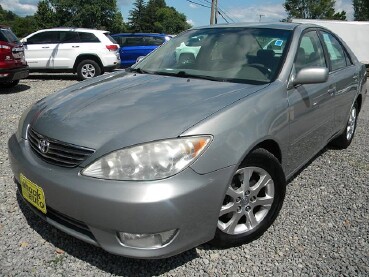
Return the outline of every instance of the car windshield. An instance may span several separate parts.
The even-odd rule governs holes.
[[[290,37],[291,31],[285,30],[261,28],[219,28],[193,29],[171,39],[151,55],[134,65],[131,70],[142,73],[178,76],[179,77],[189,77],[207,79],[211,80],[257,84],[272,82],[277,76],[280,70],[285,54]]]

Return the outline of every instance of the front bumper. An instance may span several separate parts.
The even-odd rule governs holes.
[[[0,77],[0,83],[3,82],[10,82],[15,81],[21,79],[27,78],[29,75],[29,67],[27,66],[23,66],[25,67],[21,67],[13,69],[0,69],[0,74],[6,74],[8,75],[4,77]]]
[[[212,239],[215,233],[219,211],[227,185],[234,171],[234,166],[203,175],[198,174],[189,168],[173,177],[162,180],[146,182],[137,182],[100,180],[79,175],[81,168],[68,169],[59,167],[46,163],[37,157],[31,150],[27,140],[22,139],[18,140],[14,134],[8,141],[10,162],[17,183],[21,173],[44,190],[48,213],[45,215],[32,208],[51,224],[69,234],[90,243],[100,246],[108,252],[129,257],[144,258],[161,258],[171,256],[187,250]],[[140,233],[157,233],[174,229],[179,230],[172,242],[162,248],[156,249],[142,249],[124,246],[118,238],[117,232]]]

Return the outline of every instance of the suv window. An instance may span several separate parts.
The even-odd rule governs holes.
[[[118,42],[121,47],[132,46],[158,46],[162,45],[165,41],[165,38],[161,37],[151,36],[129,36],[125,37],[115,37],[116,41]]]
[[[332,71],[334,71],[347,66],[346,55],[344,50],[339,42],[332,34],[323,32],[323,39],[325,44],[327,48],[331,63],[332,69]]]
[[[59,36],[59,31],[48,31],[44,32],[38,33],[33,36],[28,38],[27,40],[27,44],[53,44],[60,43]]]
[[[0,41],[11,42],[19,43],[19,41],[17,37],[13,34],[13,32],[8,29],[0,29]]]
[[[61,32],[60,33],[60,41],[63,43],[75,43],[80,42],[80,39],[77,32],[69,31],[63,31]]]
[[[79,32],[78,33],[80,40],[80,42],[85,43],[99,43],[100,41],[93,33]]]
[[[301,39],[299,47],[296,55],[295,62],[296,73],[303,68],[310,67],[327,67],[325,59],[322,45],[316,31],[312,31],[305,33]]]

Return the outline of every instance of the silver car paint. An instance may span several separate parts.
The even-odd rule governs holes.
[[[328,81],[322,84],[313,84],[294,87],[289,85],[292,67],[298,46],[298,40],[304,30],[315,26],[278,24],[279,28],[295,29],[294,38],[289,48],[289,52],[278,78],[269,85],[251,85],[224,83],[182,78],[120,73],[77,84],[39,102],[21,120],[19,133],[9,139],[9,155],[15,178],[22,172],[36,183],[43,186],[47,203],[60,212],[86,223],[96,238],[94,242],[85,237],[84,240],[98,245],[110,252],[131,257],[156,258],[170,256],[209,240],[214,236],[218,214],[226,188],[238,166],[249,152],[260,143],[272,143],[278,147],[284,172],[288,179],[331,139],[345,128],[348,117],[348,111],[360,92],[363,102],[365,97],[363,77],[365,70],[354,57],[354,65],[349,69],[330,73]],[[99,180],[79,175],[81,168],[108,152],[128,146],[153,140],[198,134],[211,134],[214,138],[208,149],[191,167],[168,179],[149,182],[127,182]],[[57,139],[96,149],[95,153],[78,168],[65,169],[45,163],[30,153],[26,135],[26,128],[30,123],[41,133]],[[117,231],[140,233],[159,232],[179,227],[180,232],[173,242],[162,249],[146,250],[123,247],[115,236]],[[74,231],[49,220],[51,224],[75,236],[81,236]],[[345,81],[335,82],[343,74]],[[333,85],[337,89],[329,94]],[[352,74],[358,74],[357,82]],[[265,28],[272,25],[259,25]]]

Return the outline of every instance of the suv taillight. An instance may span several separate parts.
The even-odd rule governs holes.
[[[116,45],[106,45],[106,48],[110,51],[117,51],[118,50],[118,46]]]
[[[12,53],[11,48],[9,45],[4,44],[0,44],[0,54],[10,54]]]

